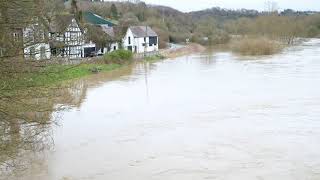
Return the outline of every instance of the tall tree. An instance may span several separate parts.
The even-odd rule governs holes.
[[[71,13],[74,14],[78,11],[78,9],[77,0],[72,0],[71,3]]]
[[[1,55],[5,57],[17,56],[17,54],[21,54],[22,48],[22,40],[21,42],[22,34],[22,28],[26,27],[27,24],[31,23],[32,18],[35,14],[36,4],[34,0],[0,0],[0,47]]]
[[[117,19],[118,19],[118,15],[119,16],[117,8],[115,4],[112,4],[110,9],[111,15],[112,18]]]
[[[81,22],[82,20],[82,11],[80,10],[79,9],[78,5],[77,0],[72,0],[71,3],[71,14],[73,14],[78,22]]]

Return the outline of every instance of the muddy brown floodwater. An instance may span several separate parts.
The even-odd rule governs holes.
[[[238,57],[228,52],[196,54],[151,64],[141,63],[109,74],[83,79],[81,88],[87,88],[78,105],[61,114],[60,126],[54,128],[54,149],[48,153],[40,163],[34,165],[19,179],[28,180],[196,180],[200,179],[217,180],[320,180],[320,40],[314,39],[289,49],[278,55],[252,58]]]

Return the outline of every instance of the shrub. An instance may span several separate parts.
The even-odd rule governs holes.
[[[133,53],[131,51],[120,49],[122,50],[117,50],[110,53],[104,55],[104,59],[105,63],[110,64],[114,63],[117,64],[121,64],[132,60],[133,56]]]
[[[264,38],[244,38],[244,39],[233,41],[231,44],[231,48],[234,52],[239,53],[243,55],[269,55],[274,54],[280,51],[281,50],[281,46],[278,42],[274,41]]]

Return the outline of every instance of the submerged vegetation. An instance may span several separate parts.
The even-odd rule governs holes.
[[[232,50],[237,53],[244,55],[269,55],[274,54],[278,52],[282,49],[283,45],[282,46],[279,42],[275,41],[265,38],[242,38],[244,39],[236,40],[232,41],[230,44]]]

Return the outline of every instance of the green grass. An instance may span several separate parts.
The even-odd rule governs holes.
[[[9,85],[10,89],[20,89],[26,87],[37,87],[57,85],[65,81],[79,78],[90,75],[96,73],[96,71],[101,72],[107,72],[121,67],[121,64],[81,64],[79,65],[56,65],[48,66],[44,68],[37,72],[27,73],[23,74],[19,74],[15,77],[9,78],[0,78],[0,81],[4,82],[4,83]]]
[[[105,63],[110,64],[114,64],[114,63],[118,64],[122,64],[132,61],[133,57],[133,53],[131,51],[120,49],[104,55],[104,59]]]
[[[122,65],[118,64],[81,64],[79,65],[74,65],[60,66],[62,65],[54,66],[49,66],[49,67],[45,69],[45,71],[44,75],[36,75],[31,78],[33,78],[35,82],[47,84],[48,83],[50,84],[67,80],[74,79],[82,77],[96,73],[93,71],[97,70],[100,72],[107,72],[118,68]]]

